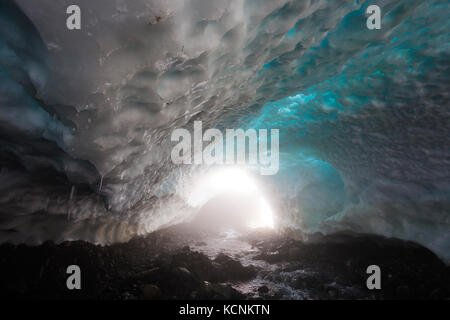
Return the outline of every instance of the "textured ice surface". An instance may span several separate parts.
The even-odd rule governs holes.
[[[2,165],[0,191],[2,240],[37,242],[47,239],[85,239],[97,242],[118,241],[188,217],[193,210],[186,205],[185,196],[197,168],[175,168],[170,161],[170,131],[181,126],[190,127],[194,120],[203,120],[206,127],[280,128],[280,174],[266,180],[277,196],[273,203],[277,208],[281,225],[306,231],[329,231],[345,229],[375,233],[415,240],[450,259],[450,167],[449,68],[450,62],[449,1],[389,0],[377,1],[382,13],[382,30],[367,30],[365,11],[370,2],[341,0],[219,0],[160,1],[144,0],[78,0],[82,13],[82,31],[70,31],[65,28],[67,0],[18,0],[19,10],[11,1],[1,0],[0,5],[0,160]]]

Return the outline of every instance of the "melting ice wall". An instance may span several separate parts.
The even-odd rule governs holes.
[[[97,242],[119,241],[181,219],[188,213],[178,186],[189,181],[191,168],[175,168],[170,161],[170,131],[181,126],[190,127],[194,120],[204,120],[204,127],[224,126],[260,128],[280,128],[280,173],[272,179],[281,205],[280,224],[309,231],[350,230],[383,234],[418,241],[447,258],[450,251],[449,226],[450,192],[449,139],[449,1],[375,1],[382,11],[382,29],[367,30],[365,11],[371,1],[201,0],[177,1],[78,0],[82,13],[82,31],[69,31],[66,27],[66,9],[73,1],[18,0],[16,4],[6,0],[0,2],[0,96],[1,236],[2,240],[36,242],[48,239],[84,239]]]

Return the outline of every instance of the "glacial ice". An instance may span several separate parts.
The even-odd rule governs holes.
[[[0,212],[0,241],[37,243],[46,240],[83,239],[100,243],[120,241],[190,217],[197,210],[187,204],[187,195],[201,167],[177,167],[170,162],[170,132],[177,127],[191,128],[194,120],[202,120],[205,128],[280,128],[280,172],[276,177],[264,177],[264,183],[272,188],[280,227],[299,228],[305,232],[349,230],[394,236],[420,242],[450,260],[450,133],[449,90],[450,41],[449,24],[450,2],[446,0],[380,0],[383,27],[379,30],[367,30],[365,10],[371,1],[327,0],[133,0],[78,0],[82,13],[82,30],[70,31],[65,27],[67,0],[16,1],[2,0],[0,4]],[[72,186],[76,186],[74,196],[70,197]]]

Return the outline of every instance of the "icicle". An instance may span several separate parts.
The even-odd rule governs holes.
[[[103,176],[102,174],[99,187],[99,191],[101,191],[103,182]]]
[[[76,194],[76,189],[75,185],[72,185],[70,194],[69,199],[68,209],[67,216],[67,220],[70,220],[71,216],[71,209],[73,200]]]
[[[74,195],[75,191],[75,187],[76,186],[72,185],[70,195],[70,199],[72,202]]]

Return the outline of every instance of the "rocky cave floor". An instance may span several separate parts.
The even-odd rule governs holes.
[[[270,231],[256,231],[242,236],[233,232],[223,232],[198,230],[188,225],[178,225],[154,232],[144,237],[137,237],[128,242],[106,246],[100,246],[82,241],[64,242],[57,245],[52,242],[46,242],[38,246],[4,244],[0,246],[0,298],[35,299],[294,299],[448,299],[450,295],[450,268],[428,249],[414,243],[372,235],[338,234],[325,236],[315,235],[307,242]],[[366,289],[367,267],[373,263],[381,267],[381,290],[370,290]],[[81,290],[67,290],[67,267],[74,264],[81,268]]]

